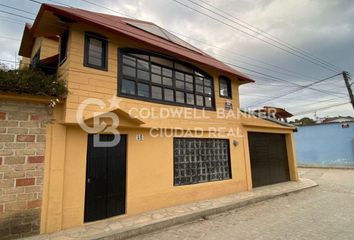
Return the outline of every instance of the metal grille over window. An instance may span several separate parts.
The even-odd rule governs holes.
[[[212,78],[196,70],[188,65],[183,65],[180,63],[164,58],[142,53],[136,53],[125,50],[122,50],[120,69],[121,70],[119,94],[123,95],[127,95],[131,97],[152,101],[176,105],[180,105],[208,109],[214,109],[214,88]]]
[[[225,139],[203,139],[181,138],[174,138],[174,185],[185,185],[205,182],[225,180],[231,178],[230,156],[229,145],[229,140]]]

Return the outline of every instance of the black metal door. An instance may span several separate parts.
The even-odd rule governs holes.
[[[84,220],[86,222],[102,219],[125,213],[126,176],[126,136],[121,134],[121,139],[118,145],[113,147],[95,147],[93,143],[93,135],[88,135],[88,142],[87,158],[86,177],[85,209]],[[111,134],[103,134],[99,136],[101,141],[111,141],[115,136]]]
[[[251,167],[252,179],[252,183],[253,187],[257,187],[281,182],[289,181],[290,179],[286,144],[285,135],[281,134],[262,133],[254,132],[249,132],[248,135],[250,155]]]

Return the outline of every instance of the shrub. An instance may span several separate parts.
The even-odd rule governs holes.
[[[45,96],[54,96],[60,98],[64,98],[68,93],[66,83],[60,76],[54,75],[47,75],[42,72],[38,70],[27,69],[17,70],[12,70],[0,69],[0,92],[16,93],[25,94]]]

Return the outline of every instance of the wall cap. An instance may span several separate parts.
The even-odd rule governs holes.
[[[49,96],[42,96],[25,94],[9,93],[0,92],[0,100],[11,100],[24,101],[28,101],[38,103],[49,103],[53,100],[57,99],[57,97]]]

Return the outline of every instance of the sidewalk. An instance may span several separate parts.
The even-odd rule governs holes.
[[[317,184],[311,180],[301,178],[299,182],[288,182],[257,188],[250,192],[243,192],[219,198],[192,203],[164,209],[157,210],[134,216],[128,217],[117,217],[92,223],[86,224],[82,226],[50,234],[25,238],[27,240],[42,240],[47,239],[54,240],[74,240],[83,239],[87,240],[106,239],[122,239],[147,233],[175,225],[197,220],[203,217],[242,207],[254,203],[270,199],[279,196],[317,186]]]

